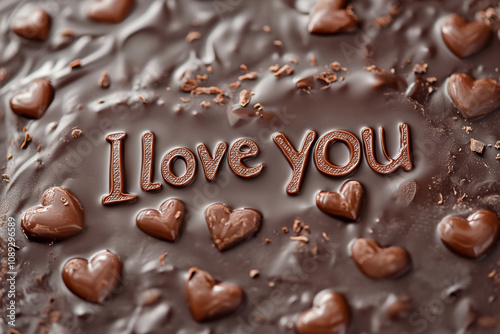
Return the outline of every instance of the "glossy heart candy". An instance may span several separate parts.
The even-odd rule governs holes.
[[[447,217],[443,219],[439,225],[439,232],[441,239],[446,246],[453,251],[463,256],[474,259],[481,257],[490,251],[499,238],[500,222],[496,213],[488,210],[479,210],[467,216],[467,219],[457,216]]]
[[[346,5],[345,0],[319,0],[316,4],[311,13],[308,25],[308,29],[309,33],[320,34],[333,34],[339,32],[349,32],[354,30],[357,25],[357,20],[355,15],[349,8],[345,8]]]
[[[469,119],[473,119],[487,114],[500,107],[500,82],[493,79],[486,78],[475,80],[468,75],[463,73],[451,75],[448,85],[448,92],[454,105],[461,113],[465,117]]]
[[[364,193],[362,185],[357,181],[352,180],[352,181],[345,182],[341,188],[340,193],[323,191],[317,194],[316,199],[317,207],[322,211],[331,215],[345,219],[349,221],[357,221],[361,212],[363,195]]]
[[[80,232],[84,228],[83,210],[81,205],[76,197],[68,189],[57,187],[47,189],[43,195],[41,202],[42,206],[35,207],[27,210],[23,215],[21,221],[21,225],[24,232],[29,238],[41,241],[59,241],[70,237]]]
[[[38,119],[42,117],[52,102],[55,94],[54,89],[48,79],[38,79],[31,84],[26,91],[21,92],[13,96],[10,101],[10,106],[13,111],[18,114],[29,118]]]
[[[481,21],[467,22],[465,18],[456,14],[452,14],[447,17],[442,26],[442,36],[444,41],[450,50],[456,55],[461,58],[465,58],[479,52],[489,41],[491,34],[491,30],[486,24]]]
[[[242,289],[236,285],[224,283],[220,283],[213,278],[209,273],[195,268],[191,268],[189,274],[187,285],[187,300],[193,317],[196,321],[200,322],[217,319],[231,314],[235,312],[240,308],[244,301],[244,293]]]
[[[51,23],[51,19],[47,12],[40,8],[31,12],[28,16],[16,18],[13,22],[12,26],[12,30],[18,35],[27,39],[34,40],[44,40],[47,38],[50,28]]]
[[[228,249],[237,245],[257,232],[261,226],[262,216],[258,211],[251,209],[242,209],[233,211],[231,208],[223,204],[212,204],[207,209],[205,215],[207,224],[213,240],[217,248],[221,251]]]
[[[407,271],[410,267],[411,261],[410,257],[407,251],[399,247],[392,247],[382,248],[374,241],[369,239],[359,238],[351,245],[351,254],[354,261],[360,270],[367,276],[374,279],[382,279],[396,277]]]
[[[150,209],[143,210],[136,216],[136,224],[141,230],[150,235],[157,238],[170,241],[175,241],[178,237],[181,231],[185,215],[185,211],[183,202],[177,199],[170,199],[161,204],[159,211]]]
[[[92,0],[88,7],[88,11],[87,13],[89,18],[95,21],[110,23],[119,23],[124,20],[127,16],[133,4],[133,0]]]
[[[322,291],[314,299],[313,306],[310,310],[303,312],[298,318],[295,323],[295,329],[298,334],[344,334],[348,333],[350,320],[350,313],[349,308],[344,298],[338,293],[327,291]]]
[[[83,299],[96,303],[101,303],[110,296],[115,289],[119,286],[122,272],[122,264],[118,256],[106,250],[94,255],[89,261],[81,258],[74,258],[65,263],[62,274],[63,280],[65,284],[71,292]]]

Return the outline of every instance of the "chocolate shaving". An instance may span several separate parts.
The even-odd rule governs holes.
[[[190,92],[197,88],[198,87],[198,83],[194,80],[189,78],[185,78],[185,83],[180,86],[181,90],[185,92]]]
[[[69,67],[72,69],[76,69],[81,67],[82,65],[80,59],[77,59],[75,60],[71,62],[70,61]]]
[[[75,137],[75,139],[81,136],[82,132],[83,134],[82,130],[78,129],[74,129],[71,134],[74,139]]]
[[[270,66],[269,69],[270,72],[277,72],[279,69],[280,68],[278,64],[277,64]]]
[[[192,91],[192,94],[197,95],[203,94],[210,95],[224,94],[224,92],[220,89],[218,87],[212,86],[210,87],[198,87]]]
[[[239,95],[240,102],[239,100],[239,102],[242,107],[244,107],[248,105],[251,99],[251,96],[255,94],[255,93],[250,90],[242,90]]]
[[[287,64],[283,66],[273,75],[278,78],[278,79],[289,75],[294,71],[294,67],[291,66]]]
[[[257,72],[249,72],[245,74],[238,77],[239,82],[240,81],[247,80],[253,80],[257,79]]]

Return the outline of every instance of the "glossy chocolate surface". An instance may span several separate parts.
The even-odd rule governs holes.
[[[353,0],[345,3],[357,17],[354,31],[312,35],[307,29],[316,1],[310,0],[135,0],[131,6],[116,6],[119,15],[106,20],[88,17],[90,3],[114,4],[121,1],[33,1],[3,0],[0,6],[0,168],[9,180],[0,180],[1,219],[16,218],[17,328],[21,333],[57,333],[292,334],[298,316],[312,308],[315,296],[324,289],[340,294],[349,307],[349,333],[500,333],[500,248],[497,243],[478,261],[458,255],[442,244],[438,224],[447,216],[465,217],[482,208],[500,214],[500,162],[495,144],[500,138],[500,109],[469,121],[456,109],[448,92],[449,77],[462,72],[475,79],[499,79],[500,34],[492,17],[492,38],[479,51],[461,60],[443,42],[442,23],[453,12],[470,22],[490,7],[499,14],[498,0],[472,1]],[[38,204],[46,190],[55,186],[71,190],[83,207],[85,229],[70,238],[53,244],[26,239],[21,230],[21,215]],[[66,262],[75,258],[88,259],[105,249],[117,255],[123,265],[120,285],[100,304],[90,303],[70,292],[60,275]],[[209,273],[219,281],[241,287],[246,299],[239,309],[216,320],[199,323],[192,316],[187,299],[186,286],[192,266]],[[254,236],[221,253],[215,246],[205,220],[206,209],[216,202],[235,208],[252,208],[262,214],[262,224]],[[411,270],[393,279],[372,280],[360,271],[350,255],[351,243],[358,238],[372,239],[380,245],[404,248],[412,258]],[[347,176],[331,177],[316,169],[313,151],[320,137],[334,130],[351,132],[361,143],[360,165]],[[186,210],[181,233],[175,243],[149,236],[136,226],[137,213],[145,209],[157,209],[170,197],[183,201]],[[356,180],[364,186],[363,210],[358,222],[349,223],[319,211],[315,196],[321,191],[337,192],[347,180]],[[411,171],[400,168],[386,175],[375,172],[365,159],[362,129],[373,128],[375,155],[379,164],[386,164],[379,128],[384,127],[387,155],[395,159],[401,150],[400,124],[408,124],[411,131]],[[10,99],[42,77],[50,80],[56,95],[41,118],[34,120],[12,112]],[[285,191],[293,169],[273,138],[274,133],[283,133],[296,150],[310,130],[317,133],[299,192],[292,196]],[[182,147],[192,151],[197,165],[193,180],[182,187],[169,185],[162,177],[162,159],[167,152]],[[105,137],[113,133],[127,133],[122,144],[124,195],[118,188],[115,199],[138,195],[136,200],[104,206],[100,200],[110,193],[110,144]],[[52,18],[46,41],[25,39],[12,31],[12,19],[31,10],[25,6],[42,7]],[[259,155],[241,161],[247,167],[266,166],[253,178],[238,177],[228,165],[229,147],[244,137],[258,144]],[[148,131],[155,134],[150,182],[163,184],[160,190],[142,191],[142,137]],[[208,181],[196,149],[203,143],[212,157],[220,142],[229,144],[214,181]],[[329,162],[342,167],[350,159],[344,143],[334,143],[329,153]],[[480,155],[470,150],[471,137],[491,146]],[[181,158],[172,165],[172,173],[180,177],[186,171]],[[292,227],[296,218],[308,226],[298,238]],[[254,92],[245,108],[239,103],[242,89]],[[0,332],[8,327],[2,312]],[[259,269],[259,276],[250,278],[249,271]],[[0,227],[1,236],[7,235],[6,224]],[[403,312],[394,312],[403,301]]]

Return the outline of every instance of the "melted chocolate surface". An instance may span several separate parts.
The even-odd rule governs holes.
[[[294,333],[294,321],[313,306],[314,296],[326,289],[343,295],[350,310],[349,333],[500,333],[500,248],[497,243],[487,255],[474,261],[451,252],[441,241],[437,225],[447,216],[467,217],[471,212],[484,209],[500,214],[500,164],[494,144],[500,139],[500,109],[473,120],[466,120],[454,106],[448,94],[448,78],[455,73],[465,73],[476,79],[499,79],[500,34],[493,24],[491,40],[478,52],[462,60],[449,50],[442,38],[441,24],[453,12],[472,22],[479,12],[498,5],[498,1],[413,1],[353,0],[348,2],[357,18],[357,28],[353,32],[321,35],[308,33],[309,13],[317,2],[305,0],[208,1],[204,0],[135,0],[120,23],[93,21],[87,16],[89,1],[46,2],[3,0],[0,5],[0,21],[9,23],[19,15],[41,6],[51,17],[51,26],[45,41],[25,39],[15,34],[8,23],[0,25],[0,164],[9,180],[0,182],[2,220],[16,219],[16,329],[23,333],[156,333],[201,334]],[[286,188],[292,171],[288,161],[273,140],[273,134],[282,132],[297,150],[308,131],[315,131],[319,137],[332,130],[350,131],[362,142],[361,131],[368,126],[374,130],[377,161],[385,161],[378,128],[384,128],[388,156],[396,157],[400,150],[399,126],[404,123],[410,126],[413,170],[381,175],[371,169],[362,153],[360,166],[346,177],[332,177],[317,171],[311,153],[299,194],[287,195]],[[45,191],[53,186],[68,188],[83,206],[85,228],[71,238],[51,244],[27,239],[21,230],[21,215],[38,204]],[[60,275],[65,262],[75,258],[88,259],[104,249],[116,254],[123,264],[120,286],[100,305],[88,302],[71,293]],[[192,266],[208,272],[219,280],[240,287],[245,293],[244,305],[226,318],[200,323],[192,318],[184,290]],[[222,253],[214,246],[205,219],[206,208],[216,202],[235,208],[250,208],[262,213],[262,224],[255,236]],[[375,281],[364,275],[350,256],[350,244],[359,237],[372,239],[382,246],[402,247],[411,255],[411,269],[400,277]],[[259,147],[259,155],[243,163],[247,166],[266,165],[258,176],[247,179],[233,174],[225,155],[213,183],[206,179],[195,147],[203,143],[212,155],[220,141],[231,145],[240,138],[252,139]],[[182,233],[174,244],[144,234],[135,224],[138,212],[159,207],[166,200],[174,197],[184,202],[186,210]],[[315,198],[320,191],[336,191],[349,179],[363,184],[364,206],[360,220],[351,224],[318,210]],[[56,97],[39,120],[19,116],[10,109],[10,99],[41,77],[50,80]],[[122,131],[127,134],[122,144],[126,193],[139,195],[136,201],[104,206],[100,199],[109,193],[111,147],[105,136]],[[161,157],[178,146],[190,149],[197,159],[197,171],[190,185],[174,187],[161,178]],[[161,189],[146,192],[141,189],[142,136],[149,130],[155,134],[152,181],[162,183]],[[337,142],[330,148],[330,162],[341,166],[349,160],[348,150]],[[291,239],[295,219],[309,226],[310,234],[299,232],[308,242]],[[403,299],[405,316],[389,317],[386,310]],[[479,155],[469,149],[471,137],[490,145]],[[258,77],[230,86],[242,75],[242,63]],[[246,89],[254,93],[245,108],[239,104],[239,92]],[[192,93],[180,89],[187,76],[198,82]],[[277,64],[294,68],[277,76],[267,69]],[[335,72],[327,66],[336,61],[346,68]],[[172,169],[177,176],[184,173],[181,160]],[[105,90],[99,83],[105,71],[109,80]],[[6,249],[7,224],[0,227]],[[6,319],[2,312],[0,328],[8,330]],[[249,278],[250,270],[259,269],[259,277]],[[2,305],[9,301],[3,285]],[[387,72],[369,70],[372,65]],[[69,64],[80,59],[78,68]]]

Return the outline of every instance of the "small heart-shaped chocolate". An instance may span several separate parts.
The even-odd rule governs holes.
[[[240,308],[244,301],[244,293],[242,289],[236,285],[225,283],[220,283],[213,278],[209,273],[192,267],[189,272],[189,277],[187,283],[187,300],[193,317],[196,321],[200,322],[217,319],[231,314],[235,312]]]
[[[54,187],[45,191],[41,200],[41,206],[35,207],[27,210],[23,215],[21,221],[21,226],[25,234],[31,239],[42,241],[59,241],[70,237],[80,232],[84,228],[83,210],[81,205],[76,197],[67,189],[58,187]]]
[[[55,94],[54,88],[53,87],[48,79],[38,79],[31,84],[26,91],[21,92],[13,96],[10,101],[10,107],[15,113],[29,118],[38,119],[42,117],[52,102]]]
[[[440,238],[447,247],[453,251],[461,255],[469,258],[476,259],[484,255],[490,251],[499,238],[500,222],[496,213],[488,210],[478,210],[469,215],[466,219],[457,216],[447,217],[443,219],[439,225]]]
[[[485,115],[500,107],[500,82],[496,80],[487,78],[476,80],[464,73],[460,73],[451,75],[448,85],[448,92],[454,105],[461,113],[465,118],[472,119]]]
[[[320,34],[333,34],[339,32],[351,32],[357,27],[357,19],[356,17],[350,8],[345,9],[346,1],[344,0],[319,0],[316,4],[311,13],[308,25],[308,29],[309,33]]]
[[[177,199],[170,199],[161,204],[159,211],[151,209],[142,210],[136,217],[136,224],[141,230],[150,235],[157,238],[169,241],[175,241],[179,235],[184,221],[185,211],[183,202]]]
[[[443,40],[450,50],[456,55],[461,58],[465,58],[479,52],[489,41],[491,34],[491,30],[488,25],[481,21],[467,22],[465,18],[457,14],[452,14],[447,17],[443,24],[441,29]]]
[[[385,248],[381,248],[378,243],[370,239],[360,238],[355,241],[351,247],[351,255],[354,261],[361,271],[367,276],[373,279],[382,279],[395,277],[405,272],[410,268],[411,262],[410,256],[406,250],[402,248],[393,246]]]
[[[258,231],[261,225],[262,216],[258,211],[251,209],[246,209],[234,210],[223,204],[212,204],[207,209],[205,215],[207,224],[213,240],[217,248],[221,251],[231,248],[248,238]]]
[[[62,274],[63,281],[70,291],[81,298],[99,304],[109,297],[114,290],[119,286],[122,273],[122,264],[117,255],[105,250],[94,255],[89,261],[81,258],[74,258],[65,263]]]
[[[13,22],[12,26],[12,30],[18,35],[27,39],[34,40],[44,40],[47,38],[50,28],[51,22],[51,18],[45,10],[38,8],[31,12],[28,16],[16,18]]]
[[[362,185],[357,181],[352,180],[343,184],[341,188],[340,193],[323,191],[317,194],[316,199],[317,207],[322,211],[331,215],[345,219],[349,221],[357,221],[360,215],[362,207],[362,202],[364,191]]]
[[[87,15],[91,19],[95,21],[101,22],[112,23],[119,23],[124,20],[127,16],[133,3],[133,0],[92,0],[88,7]]]
[[[324,291],[315,296],[313,303],[313,308],[302,313],[295,322],[295,329],[298,334],[345,334],[349,332],[350,314],[349,308],[343,296],[337,293],[329,291]]]

